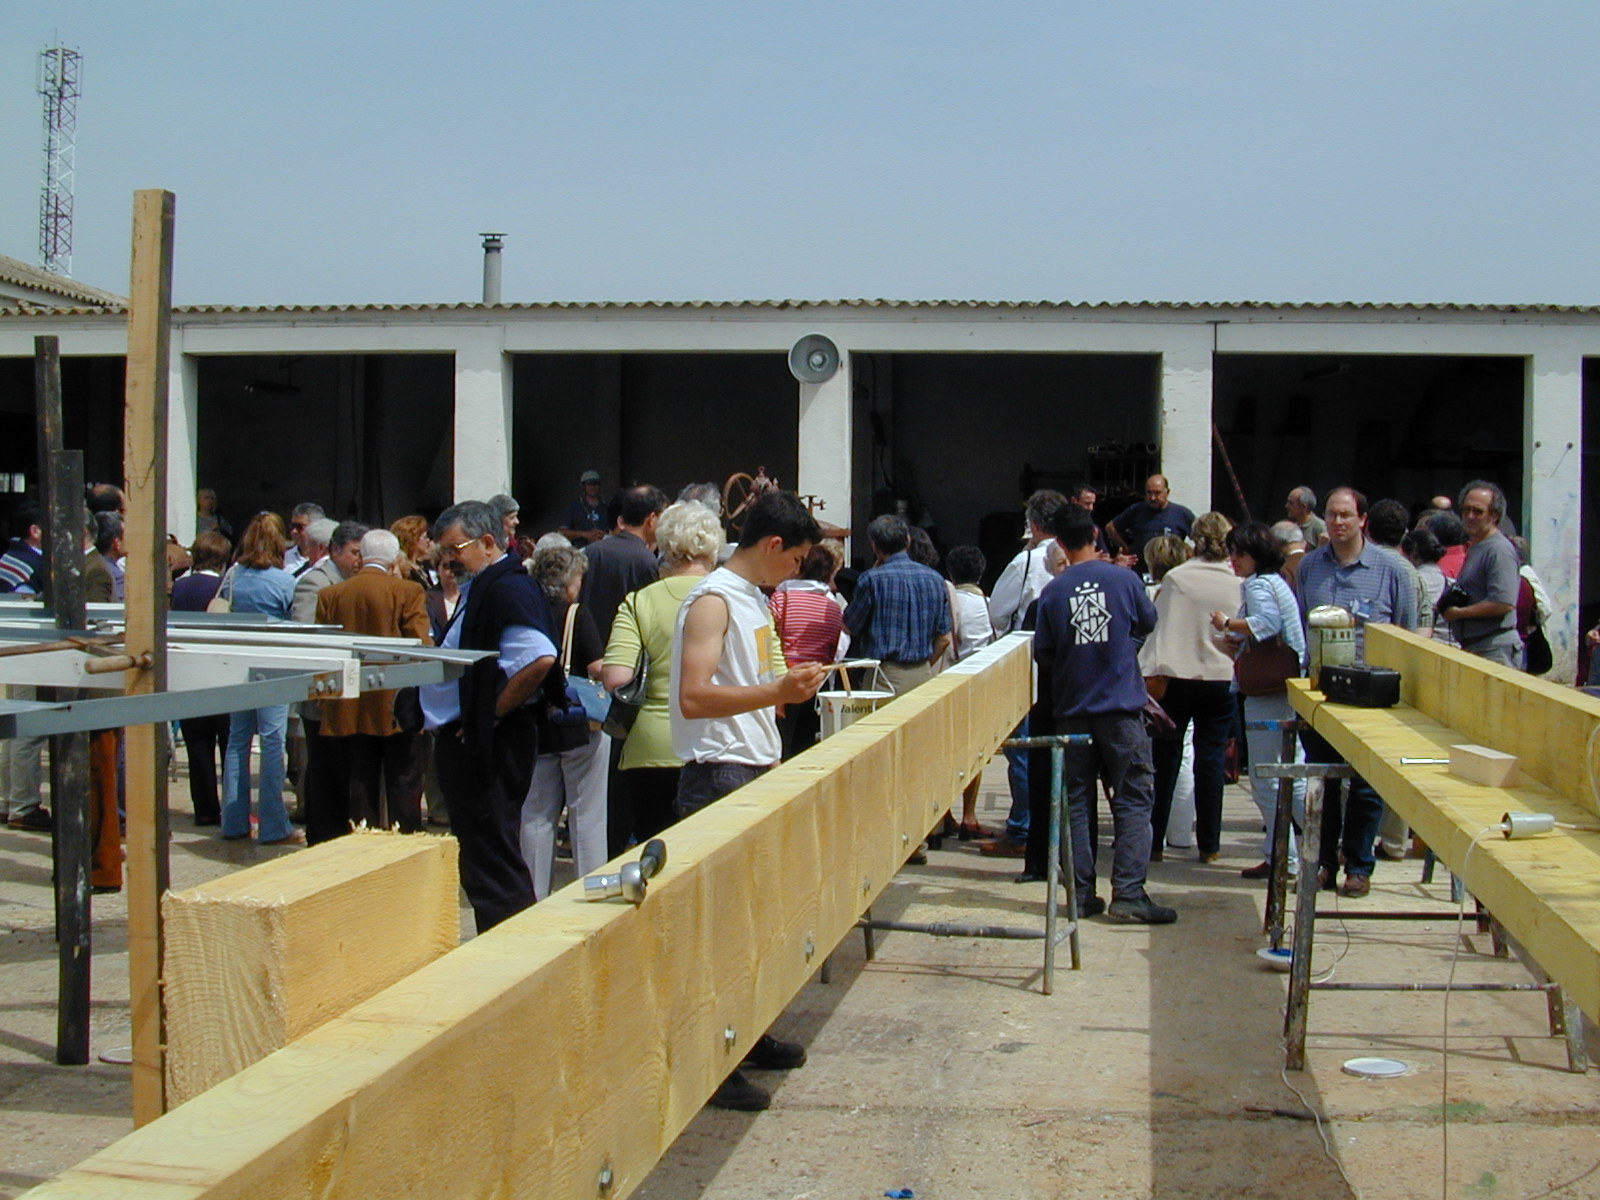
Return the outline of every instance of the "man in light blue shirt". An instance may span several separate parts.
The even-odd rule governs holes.
[[[1364,663],[1364,627],[1368,622],[1391,623],[1412,630],[1418,626],[1416,591],[1397,562],[1366,536],[1367,501],[1363,494],[1348,486],[1331,490],[1324,506],[1329,542],[1305,554],[1298,569],[1298,594],[1302,615],[1319,606],[1339,605],[1355,616],[1356,659]],[[1383,802],[1371,785],[1358,776],[1350,778],[1347,797],[1341,796],[1340,780],[1327,779],[1324,791],[1318,888],[1333,890],[1342,844],[1346,873],[1340,894],[1354,898],[1367,895],[1375,863],[1374,844],[1384,811]],[[1301,733],[1308,762],[1337,764],[1346,761],[1314,730]]]

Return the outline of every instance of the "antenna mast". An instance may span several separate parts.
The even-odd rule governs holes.
[[[41,51],[38,90],[44,99],[45,173],[40,212],[39,241],[40,263],[46,271],[71,276],[71,258],[77,105],[80,94],[80,55],[78,51],[58,46]]]

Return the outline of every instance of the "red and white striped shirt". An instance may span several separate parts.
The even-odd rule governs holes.
[[[790,665],[806,662],[830,663],[836,660],[840,633],[843,628],[841,610],[824,583],[807,580],[793,580],[784,582],[770,597],[769,606],[781,640],[786,662]]]

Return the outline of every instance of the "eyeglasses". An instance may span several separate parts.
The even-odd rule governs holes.
[[[307,528],[307,524],[303,522],[291,522],[289,526],[289,531],[302,531]]]
[[[480,538],[470,538],[457,544],[447,546],[446,549],[452,553],[458,553],[467,547],[480,541]]]

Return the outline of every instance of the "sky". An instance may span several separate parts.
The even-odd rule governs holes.
[[[37,53],[57,43],[82,53],[72,275],[83,283],[126,294],[133,191],[161,187],[177,195],[174,295],[177,304],[444,303],[481,298],[481,231],[505,232],[504,299],[525,302],[872,298],[1049,301],[1344,301],[1600,304],[1599,5],[1589,2],[1050,2],[887,0],[439,3],[8,0],[0,5],[0,253],[36,263],[43,146]]]

